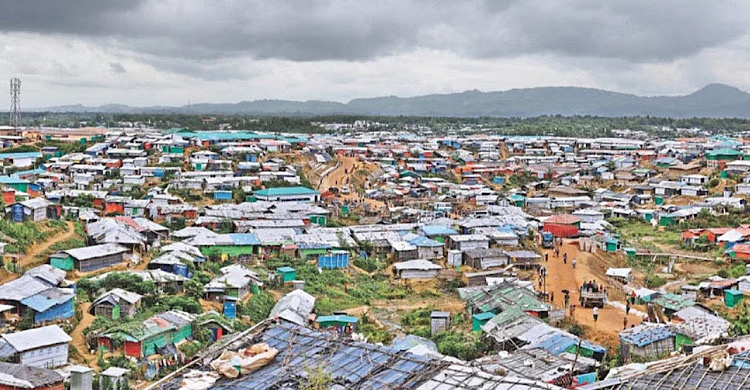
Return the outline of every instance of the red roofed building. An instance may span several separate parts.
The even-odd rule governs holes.
[[[707,229],[698,228],[694,229],[690,229],[683,231],[682,236],[683,242],[690,243],[699,237],[703,236],[707,238],[710,242],[715,243],[717,242],[717,238],[722,235],[733,229],[731,228],[711,228]]]
[[[741,259],[746,260],[750,259],[750,244],[738,244],[733,246],[730,253],[730,257],[737,259]]]
[[[560,214],[551,217],[544,221],[543,226],[543,231],[552,233],[556,237],[570,237],[577,236],[580,228],[581,219],[569,214]]]

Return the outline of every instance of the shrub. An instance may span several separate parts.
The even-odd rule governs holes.
[[[666,281],[661,277],[657,275],[648,275],[644,280],[644,282],[647,288],[657,288],[662,286],[666,284]]]
[[[247,305],[238,305],[240,313],[249,317],[252,322],[258,323],[268,318],[275,302],[273,297],[269,292],[262,291],[253,295],[248,302]]]
[[[353,260],[353,264],[357,267],[371,273],[371,272],[380,271],[384,269],[386,265],[385,263],[374,257],[360,258],[359,257]]]
[[[481,339],[481,332],[476,332],[468,333],[449,331],[444,331],[436,334],[433,338],[438,348],[438,351],[442,354],[455,357],[464,360],[473,360],[483,356],[485,349],[485,345]]]

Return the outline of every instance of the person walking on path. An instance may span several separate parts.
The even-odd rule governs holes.
[[[596,305],[593,309],[592,314],[593,314],[593,318],[595,325],[595,327],[598,319],[598,308]]]
[[[547,253],[545,253],[545,262],[548,262],[548,258],[549,254]]]
[[[627,329],[628,321],[627,316],[625,316],[623,320],[623,330],[626,330]]]
[[[573,258],[571,262],[573,270],[574,268],[575,270],[577,262],[575,258]]]
[[[625,307],[626,316],[629,315],[629,312],[631,308],[630,301],[628,301],[630,300],[626,301],[626,309]]]
[[[567,255],[566,251],[563,255],[563,260],[564,264],[567,264]]]

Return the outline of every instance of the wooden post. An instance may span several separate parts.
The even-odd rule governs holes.
[[[580,350],[583,339],[579,337],[579,341],[577,347],[575,358],[573,363],[571,367],[570,374],[572,377],[580,352]]]

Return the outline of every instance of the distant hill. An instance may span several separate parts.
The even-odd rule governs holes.
[[[489,116],[494,117],[530,117],[544,115],[589,115],[614,117],[621,116],[651,116],[680,118],[691,117],[733,117],[750,118],[750,94],[737,88],[721,84],[710,84],[693,93],[683,96],[668,96],[646,97],[589,88],[571,87],[547,87],[520,89],[496,92],[467,91],[462,93],[440,94],[403,98],[393,96],[355,99],[347,103],[319,101],[258,100],[235,103],[204,103],[178,107],[135,107],[113,104],[96,107],[74,105],[48,108],[43,110],[58,112],[156,113],[229,114],[309,116],[339,114],[368,115],[452,116],[459,117]]]

